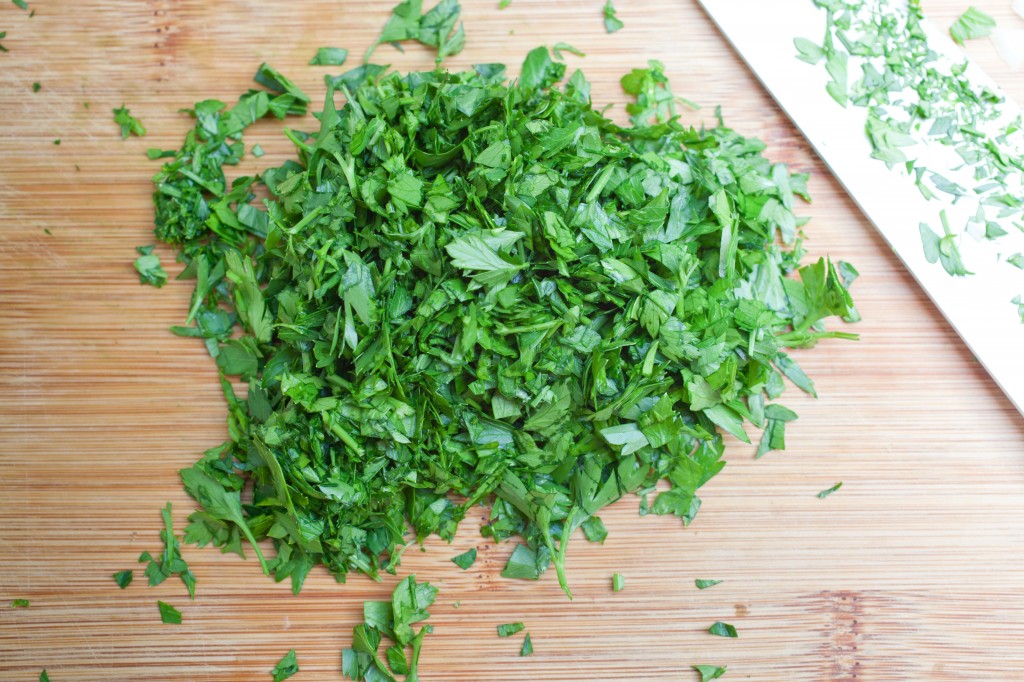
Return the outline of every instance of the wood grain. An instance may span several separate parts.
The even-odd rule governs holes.
[[[617,77],[652,58],[664,62],[678,92],[709,107],[690,118],[709,118],[717,103],[735,129],[767,140],[771,156],[813,173],[808,248],[854,262],[863,275],[853,290],[864,319],[859,343],[827,343],[799,358],[818,384],[820,400],[786,396],[801,418],[789,431],[788,450],[754,463],[750,446],[730,442],[728,468],[706,488],[704,508],[689,530],[669,518],[638,518],[636,498],[621,501],[603,515],[611,533],[604,547],[575,541],[568,563],[576,601],[566,602],[551,574],[536,584],[497,577],[511,546],[492,547],[475,530],[483,511],[466,521],[453,546],[433,539],[407,552],[401,568],[442,588],[423,658],[424,681],[692,680],[691,663],[729,665],[728,680],[1024,680],[1024,523],[1024,424],[691,0],[620,0],[621,33],[604,34],[598,0],[517,0],[500,13],[494,0],[464,0],[468,48],[449,63],[453,69],[488,60],[516,64],[536,44],[567,41],[588,53],[579,63],[593,81],[595,102],[623,102]],[[131,267],[134,246],[152,242],[148,147],[175,148],[188,123],[176,110],[206,97],[233,100],[265,59],[313,93],[322,93],[322,69],[304,66],[319,45],[337,45],[360,54],[380,31],[391,2],[210,0],[32,0],[35,18],[0,2],[7,54],[0,54],[0,680],[35,680],[44,666],[54,680],[260,680],[290,647],[298,651],[302,680],[340,680],[340,649],[348,645],[364,600],[389,594],[396,577],[379,584],[359,576],[340,587],[322,570],[314,571],[300,597],[261,576],[257,564],[210,550],[185,550],[200,583],[193,603],[174,579],[154,589],[139,579],[122,593],[109,575],[134,564],[140,551],[159,547],[159,507],[171,499],[179,529],[192,507],[175,473],[225,436],[224,411],[212,364],[200,345],[166,332],[183,318],[190,287],[173,281],[162,290],[139,286]],[[1024,76],[1006,71],[988,42],[968,48],[1014,97],[1024,100]],[[150,127],[146,139],[121,142],[109,111],[124,102]],[[261,167],[289,153],[278,124],[267,121],[246,137],[269,151]],[[537,653],[521,660],[516,641],[496,638],[497,623],[525,621]],[[401,69],[430,67],[432,56],[413,46],[401,55],[384,46],[379,54]],[[965,3],[933,0],[925,9],[946,26]],[[161,625],[155,602],[159,597],[184,611],[182,626]],[[1004,2],[977,1],[1007,26],[1021,25]],[[732,641],[705,634],[716,619],[736,624],[741,638]],[[448,559],[474,545],[481,559],[464,573]],[[694,578],[725,579],[713,590],[696,591]],[[824,501],[814,494],[841,479],[845,487]],[[626,590],[612,594],[611,573],[626,575]],[[7,608],[13,598],[31,599],[29,609]]]

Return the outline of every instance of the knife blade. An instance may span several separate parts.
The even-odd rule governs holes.
[[[698,0],[746,64],[802,133],[833,174],[1013,404],[1024,415],[1024,324],[1009,300],[1024,293],[1024,279],[1008,266],[998,267],[990,252],[982,249],[964,254],[974,275],[953,278],[941,267],[926,260],[918,226],[921,222],[934,224],[945,203],[942,199],[925,200],[910,176],[871,158],[872,148],[865,131],[868,110],[855,106],[841,107],[825,90],[828,77],[821,68],[810,67],[796,58],[795,37],[819,39],[825,32],[825,13],[808,0]],[[961,62],[965,56],[946,35],[925,21],[930,48]],[[999,92],[998,86],[971,62],[966,73],[973,80]],[[1020,114],[1015,104],[1007,98],[1003,105],[1011,116]],[[962,246],[971,251],[971,243]]]

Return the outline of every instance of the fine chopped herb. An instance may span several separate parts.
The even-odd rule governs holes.
[[[432,632],[432,626],[427,624],[415,632],[411,626],[427,619],[430,614],[425,610],[433,604],[438,590],[428,583],[417,584],[414,576],[408,576],[397,585],[390,602],[374,601],[364,603],[364,622],[353,629],[353,647],[342,651],[342,672],[352,680],[369,682],[394,681],[396,675],[405,675],[406,682],[415,682],[418,678],[418,664],[423,640],[426,634]],[[386,663],[381,660],[378,650],[384,636],[395,643],[386,649],[385,656]]]
[[[528,633],[526,633],[520,651],[520,656],[527,656],[533,654],[534,649],[533,648],[531,635]]]
[[[310,65],[333,66],[339,66],[344,64],[347,58],[349,50],[335,47],[320,47],[313,58],[309,62]]]
[[[466,552],[458,555],[450,560],[464,570],[468,569],[476,561],[477,555],[477,551],[475,547]]]
[[[274,682],[281,682],[285,680],[299,672],[299,666],[297,662],[296,653],[293,648],[279,661],[271,671]]]
[[[690,666],[699,673],[701,677],[700,682],[709,682],[709,681],[721,678],[728,669],[724,666],[698,665]]]
[[[34,93],[38,93],[41,89],[41,83],[39,82],[33,82],[32,87],[32,89]]]
[[[551,47],[551,53],[559,60],[563,59],[562,52],[568,52],[580,57],[584,57],[587,55],[576,47],[564,42],[558,42]]]
[[[39,682],[50,682],[50,679],[46,670],[47,669],[43,669],[40,674],[39,677]]]
[[[695,584],[698,589],[703,590],[714,586],[721,583],[721,580],[707,579],[696,579]]]
[[[157,600],[157,602],[162,622],[166,624],[180,624],[182,621],[182,614],[177,608],[165,602]]]
[[[616,10],[613,4],[612,0],[607,0],[603,8],[604,24],[607,33],[613,33],[623,28],[624,26],[623,22],[616,17]]]
[[[26,608],[30,606],[30,600],[21,598],[12,600],[12,608]]]
[[[1005,259],[1010,264],[1020,269],[1024,270],[1024,253],[1015,253]]]
[[[525,629],[524,623],[520,622],[513,623],[503,624],[497,626],[497,633],[499,637],[509,637],[518,633]]]
[[[461,6],[457,0],[442,0],[424,15],[422,11],[422,0],[405,0],[392,8],[392,13],[379,38],[369,49],[363,61],[367,62],[378,45],[385,43],[397,43],[408,40],[415,40],[437,51],[436,62],[438,65],[448,56],[454,55],[462,51],[465,45],[464,27],[459,21]]]
[[[144,551],[139,558],[140,563],[149,562],[145,572],[151,586],[159,585],[173,575],[178,575],[186,586],[190,597],[194,599],[196,580],[189,567],[182,557],[180,543],[173,530],[172,515],[172,505],[169,501],[161,512],[164,523],[164,528],[161,532],[161,537],[164,543],[164,551],[155,559],[148,551]]]
[[[260,158],[265,155],[265,151],[260,144],[254,144],[251,150],[252,155],[256,158]]]
[[[12,0],[12,3],[19,8],[23,10],[29,9],[27,3],[25,0]]]
[[[159,256],[153,253],[155,245],[136,247],[136,251],[141,255],[134,261],[134,266],[139,275],[140,283],[153,285],[158,288],[162,287],[167,281],[167,274],[162,267]]]
[[[56,146],[60,146],[61,144],[61,139],[56,139],[53,141],[53,145]]]
[[[133,570],[124,570],[113,574],[113,579],[121,589],[125,589],[130,585],[133,580],[134,574]]]
[[[113,109],[115,123],[120,126],[120,132],[123,139],[127,139],[131,134],[140,137],[146,135],[146,130],[141,121],[130,114],[130,110],[123,105],[119,108]]]
[[[498,9],[500,10],[505,8],[509,6],[510,5],[512,0],[500,0],[498,4]]]
[[[231,440],[205,453],[185,486],[203,508],[191,516],[185,539],[239,553],[248,539],[267,570],[299,591],[310,570],[321,563],[340,581],[353,570],[375,577],[398,569],[408,524],[419,541],[434,533],[449,540],[474,504],[491,505],[485,535],[499,541],[518,538],[502,576],[537,580],[552,564],[566,594],[565,558],[570,538],[579,528],[594,542],[607,536],[597,512],[632,491],[656,494],[649,510],[691,523],[700,506],[699,489],[723,468],[726,432],[744,439],[746,422],[760,425],[789,378],[806,392],[814,387],[785,350],[854,335],[824,330],[826,317],[857,318],[846,284],[850,271],[825,258],[805,266],[795,200],[807,198],[807,178],[763,157],[764,144],[723,126],[688,128],[675,119],[677,102],[659,62],[626,74],[622,87],[634,97],[625,128],[605,118],[590,102],[590,83],[577,71],[559,86],[567,67],[542,46],[528,53],[519,80],[507,82],[502,65],[479,65],[470,71],[398,74],[371,63],[330,78],[317,132],[285,131],[298,156],[257,177],[226,178],[224,169],[241,159],[243,129],[266,113],[295,113],[263,91],[249,91],[233,109],[216,100],[194,105],[195,126],[182,148],[155,177],[156,235],[177,248],[195,289],[179,335],[202,339],[221,373]],[[286,78],[262,66],[257,81],[299,103]],[[269,193],[265,211],[251,203],[261,180]],[[275,549],[265,564],[256,542],[265,538]],[[253,502],[242,506],[238,493],[251,482]],[[344,107],[334,105],[335,87],[346,93]],[[350,655],[352,670],[368,670]]]
[[[623,590],[625,586],[625,577],[618,573],[614,573],[612,577],[612,586],[613,592],[619,592]]]
[[[713,625],[709,627],[708,631],[710,634],[722,637],[734,638],[738,637],[737,631],[733,625],[721,621],[717,621]]]
[[[965,41],[989,36],[996,25],[996,21],[989,15],[975,7],[971,6],[950,26],[949,32],[951,37],[957,44],[962,45]]]
[[[3,53],[9,52],[9,49],[4,46],[0,43],[0,52],[5,52]],[[7,31],[0,31],[0,39],[4,39],[7,35]]]
[[[844,483],[840,482],[833,486],[816,494],[817,497],[823,499],[829,496],[840,489]]]

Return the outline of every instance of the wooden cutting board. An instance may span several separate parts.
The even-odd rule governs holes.
[[[1024,423],[691,0],[619,0],[624,30],[610,36],[603,31],[600,0],[517,0],[500,12],[496,0],[465,0],[466,51],[448,62],[452,69],[487,60],[516,64],[536,44],[569,41],[589,56],[568,58],[594,81],[594,101],[623,103],[618,76],[652,58],[664,61],[677,92],[707,107],[687,118],[711,121],[716,103],[734,128],[766,139],[771,157],[813,174],[808,250],[852,261],[863,275],[852,289],[863,316],[860,342],[830,342],[799,356],[822,397],[785,396],[801,417],[789,430],[788,450],[754,462],[751,447],[730,441],[727,469],[705,488],[703,510],[688,530],[672,518],[638,517],[636,498],[625,499],[603,514],[611,534],[603,547],[575,540],[568,562],[575,602],[562,597],[552,573],[536,584],[497,577],[511,546],[493,546],[476,532],[485,510],[466,521],[452,546],[433,539],[406,552],[401,569],[441,587],[421,665],[424,681],[697,680],[691,664],[728,665],[727,680],[1024,680]],[[161,290],[140,286],[131,266],[135,245],[152,243],[148,147],[176,148],[189,122],[175,110],[211,96],[233,102],[264,59],[319,96],[325,69],[305,66],[319,45],[351,47],[354,64],[385,22],[391,2],[211,0],[29,0],[36,17],[0,2],[7,54],[0,53],[0,680],[36,680],[44,667],[52,680],[270,680],[269,669],[290,649],[297,649],[302,680],[340,680],[340,649],[348,646],[364,600],[385,598],[398,578],[338,585],[322,570],[314,570],[300,596],[262,576],[255,562],[186,547],[199,584],[194,603],[176,578],[150,589],[139,571],[130,589],[118,590],[110,574],[136,565],[140,551],[159,549],[159,509],[170,499],[179,530],[192,507],[175,473],[225,436],[225,413],[213,365],[200,344],[167,333],[183,316],[191,287],[174,281]],[[1024,100],[1024,74],[1008,72],[985,40],[967,48],[1014,97]],[[246,137],[269,152],[243,169],[265,167],[289,154],[278,123],[267,120]],[[110,110],[124,102],[150,129],[145,139],[120,140]],[[424,49],[383,47],[378,55],[402,69],[430,67],[433,58]],[[524,620],[537,653],[519,658],[520,639],[497,639],[495,625]],[[967,6],[961,0],[932,0],[925,8],[943,26]],[[155,600],[173,602],[185,615],[181,626],[161,624]],[[978,1],[1007,26],[1024,26],[1001,0]],[[705,631],[717,619],[735,624],[740,639],[713,638]],[[475,545],[481,559],[465,573],[448,559]],[[698,592],[694,578],[724,579],[723,585]],[[843,489],[824,501],[814,494],[840,480]],[[626,577],[625,591],[612,594],[611,573]],[[15,597],[32,600],[27,610],[8,607]]]

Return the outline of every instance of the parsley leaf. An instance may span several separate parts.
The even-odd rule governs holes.
[[[182,615],[180,611],[170,604],[158,600],[157,602],[162,622],[166,624],[180,624],[182,621]]]
[[[840,489],[844,483],[840,482],[827,489],[820,492],[816,495],[818,498],[823,499],[829,496]]]
[[[615,573],[612,577],[612,588],[613,592],[619,592],[623,590],[625,586],[625,578],[621,574]]]
[[[153,253],[155,245],[136,247],[136,251],[141,255],[134,261],[134,266],[139,275],[140,283],[149,284],[158,288],[162,287],[167,282],[167,274],[162,267],[159,256]]]
[[[962,45],[966,41],[989,36],[996,25],[996,21],[989,15],[975,7],[971,6],[952,24],[949,30],[950,35],[957,44]]]
[[[26,608],[30,606],[30,600],[20,598],[12,600],[12,608]]]
[[[169,501],[161,512],[164,523],[164,528],[161,532],[161,537],[164,543],[164,551],[156,559],[147,551],[142,553],[139,558],[140,563],[149,562],[145,572],[151,586],[159,585],[172,575],[178,575],[186,586],[190,597],[194,599],[196,580],[189,567],[182,557],[180,551],[180,543],[173,530],[172,519],[172,505]]]
[[[134,574],[133,570],[124,570],[113,574],[113,579],[121,589],[125,589],[130,585],[133,580]]]
[[[623,22],[616,17],[616,10],[611,0],[606,0],[603,10],[605,28],[607,33],[611,34],[623,28],[624,26]]]
[[[529,633],[527,633],[523,641],[520,651],[520,657],[525,656],[532,655],[534,651],[532,643],[532,639]]]
[[[713,625],[709,627],[708,631],[710,634],[722,637],[734,638],[738,637],[737,631],[733,625],[721,621],[717,621]]]
[[[695,582],[696,587],[701,590],[709,588],[721,583],[721,580],[705,579],[696,579]]]
[[[510,637],[524,630],[526,626],[521,622],[515,622],[517,623],[502,624],[497,626],[497,633],[499,637]]]
[[[701,682],[709,682],[709,681],[721,678],[725,673],[727,669],[725,666],[697,665],[690,666],[699,673],[701,677]]]
[[[271,671],[274,682],[281,682],[299,672],[299,666],[297,662],[296,653],[293,648],[279,661]]]
[[[476,560],[477,556],[477,551],[475,547],[466,552],[452,558],[451,561],[464,570],[470,568]]]
[[[310,65],[333,66],[339,66],[344,64],[348,55],[348,50],[343,48],[329,47],[320,47],[313,58],[309,62]]]
[[[50,679],[46,670],[44,669],[40,672],[39,678],[39,682],[50,682]]]
[[[129,135],[144,136],[147,132],[141,121],[130,114],[130,110],[123,105],[119,108],[113,109],[115,123],[120,126],[120,132],[123,139],[128,139]]]

